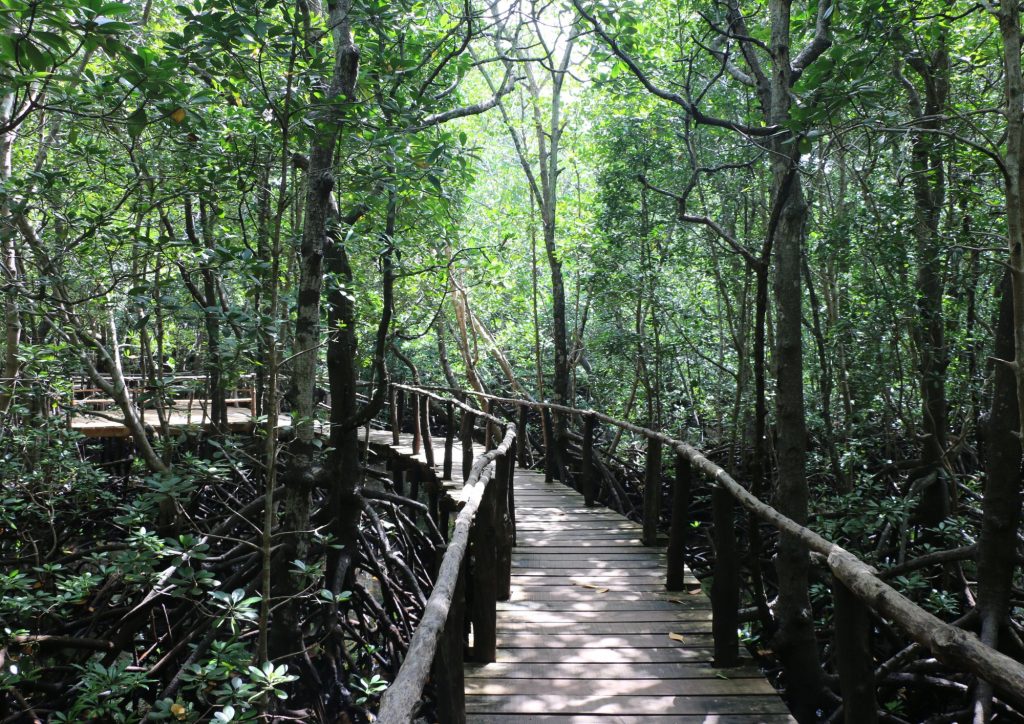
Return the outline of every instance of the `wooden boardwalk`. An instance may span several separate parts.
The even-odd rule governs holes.
[[[545,483],[543,474],[520,470],[515,477],[517,545],[513,553],[512,600],[498,605],[498,652],[495,664],[466,666],[467,721],[482,724],[537,722],[636,724],[643,722],[792,722],[788,709],[757,668],[748,662],[743,668],[718,670],[712,667],[711,607],[697,580],[688,576],[686,592],[665,592],[665,549],[644,547],[640,542],[641,526],[606,508],[586,508],[582,495],[558,483]]]
[[[125,438],[130,436],[130,430],[122,423],[123,417],[119,409],[109,409],[93,412],[85,410],[79,411],[71,418],[70,427],[88,437]],[[172,431],[201,427],[210,428],[209,410],[200,403],[188,405],[179,404],[166,410],[167,423]],[[251,432],[253,428],[253,413],[249,407],[229,406],[227,410],[227,425],[230,432]],[[143,422],[158,434],[161,428],[158,412],[154,409],[145,409],[143,413]],[[290,416],[279,416],[279,426],[290,425]]]
[[[783,701],[749,660],[739,669],[712,668],[711,605],[696,579],[688,575],[686,592],[665,591],[665,550],[640,545],[641,526],[604,507],[586,508],[582,495],[558,483],[545,483],[543,474],[518,469],[514,478],[518,544],[513,553],[512,599],[498,604],[497,624],[498,646],[496,663],[465,666],[467,722],[478,724],[522,724],[539,721],[566,724],[628,724],[794,722]],[[411,458],[411,436],[404,434],[396,448],[388,431],[371,431],[371,442]],[[455,497],[461,481],[461,451],[456,442],[453,483],[445,483]],[[433,439],[437,471],[443,462],[443,439]]]

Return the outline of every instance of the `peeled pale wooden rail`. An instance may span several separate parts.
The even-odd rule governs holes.
[[[495,460],[511,461],[510,449],[515,441],[516,433],[514,426],[508,426],[501,444],[496,448],[477,457],[463,486],[463,507],[458,516],[433,589],[427,601],[423,615],[414,633],[408,652],[395,680],[382,697],[378,720],[383,724],[406,724],[411,721],[437,656],[448,654],[443,649],[462,645],[462,610],[453,618],[453,605],[461,606],[457,590],[462,583],[462,570],[478,510],[488,497],[493,500],[494,491],[504,475],[506,484],[510,474],[508,462],[492,474],[491,465]],[[442,697],[458,699],[438,708],[465,709],[460,691],[451,691],[452,685],[462,688],[462,665],[459,659],[456,673],[449,662],[440,673],[455,677],[457,681],[448,681]],[[495,646],[493,625],[488,633],[480,635],[476,646]],[[443,399],[421,390],[414,390],[416,394],[464,407],[468,411],[473,409],[456,401]],[[422,425],[422,418],[418,415],[413,418]],[[497,424],[500,419],[485,415]]]
[[[684,487],[688,498],[689,468],[694,468],[727,495],[713,495],[716,521],[728,520],[733,499],[761,520],[804,543],[810,551],[823,555],[837,585],[836,606],[847,607],[863,604],[880,616],[890,620],[913,640],[926,647],[941,661],[955,668],[969,672],[992,684],[1002,696],[1019,708],[1024,709],[1024,664],[982,643],[976,635],[944,622],[908,599],[877,576],[875,570],[843,548],[783,515],[751,494],[721,467],[708,459],[695,447],[668,435],[599,413],[550,403],[500,397],[468,390],[455,391],[439,386],[415,391],[439,399],[428,390],[459,393],[506,405],[578,416],[585,421],[598,420],[657,442],[649,447],[656,451],[663,444],[677,454],[677,496]],[[728,666],[730,657],[735,661],[737,640],[736,612],[739,568],[734,546],[727,543],[736,535],[731,526],[725,526],[728,530],[716,531],[720,550],[732,551],[731,555],[716,557],[715,588],[712,592],[716,661],[718,666]],[[858,682],[863,687],[865,675],[871,678],[873,690],[873,662],[863,657],[858,661],[841,656],[839,660],[841,685],[846,702],[846,722],[874,721],[875,715],[874,702],[855,708],[849,705],[855,693],[845,691],[845,682]],[[669,569],[674,565],[674,553],[681,553],[682,526],[687,525],[685,509],[674,506],[669,551]],[[651,502],[652,490],[645,492],[644,517],[658,516],[657,505]],[[843,667],[858,669],[853,675]],[[846,620],[847,611],[836,612]],[[585,429],[584,440],[593,438]],[[583,480],[585,490],[593,482]],[[585,458],[592,452],[584,449]]]

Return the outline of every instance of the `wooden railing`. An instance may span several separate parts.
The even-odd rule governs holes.
[[[409,393],[414,411],[414,449],[431,450],[427,406],[432,399],[444,405],[448,415],[445,464],[449,468],[454,405],[463,410],[462,436],[471,435],[474,416],[479,416],[507,431],[500,447],[476,459],[465,485],[474,487],[458,520],[438,581],[405,663],[382,701],[381,722],[408,722],[433,663],[443,721],[463,722],[461,679],[462,628],[454,620],[463,602],[457,587],[476,515],[478,529],[492,525],[494,509],[486,500],[487,481],[481,470],[494,458],[506,462],[494,476],[507,486],[508,516],[514,521],[511,443],[519,435],[518,458],[524,463],[527,434],[527,408],[545,415],[562,413],[582,422],[582,462],[577,486],[591,505],[596,497],[594,437],[596,422],[612,425],[647,440],[643,507],[643,543],[657,544],[663,451],[674,452],[674,477],[667,556],[666,589],[683,589],[685,535],[690,523],[690,503],[695,472],[711,484],[715,552],[714,577],[711,591],[715,666],[728,667],[738,664],[738,625],[740,601],[740,566],[734,515],[736,502],[762,522],[801,541],[832,572],[840,686],[846,722],[874,722],[878,714],[873,696],[875,666],[869,648],[852,644],[871,636],[871,612],[894,623],[903,633],[948,665],[989,682],[1015,707],[1024,708],[1024,664],[982,643],[975,635],[945,622],[920,607],[882,580],[874,569],[843,548],[785,516],[750,493],[725,470],[689,444],[661,432],[616,419],[595,411],[445,388],[416,388],[394,385],[392,429],[397,430],[400,394]],[[509,423],[457,401],[436,396],[437,390],[476,397],[492,408],[505,405],[518,412]],[[493,661],[493,629],[485,626],[479,650],[472,653],[475,660]],[[491,606],[496,598],[489,593],[478,605]],[[492,621],[492,613],[476,613],[483,621]]]
[[[399,430],[398,399],[410,393],[413,410],[415,453],[425,443],[429,464],[433,465],[427,410],[431,400],[444,405],[448,416],[444,468],[449,478],[453,464],[455,408],[462,411],[463,501],[441,561],[434,586],[397,677],[382,698],[378,721],[384,724],[406,724],[412,720],[428,678],[432,681],[439,721],[456,723],[465,721],[463,658],[484,664],[496,660],[496,604],[510,597],[511,579],[511,551],[514,544],[514,510],[513,491],[515,427],[458,401],[443,398],[424,390],[396,385],[392,389],[393,430]],[[472,457],[474,424],[477,419],[504,432],[496,448],[485,443],[485,453]],[[467,617],[473,628],[473,647],[467,652],[464,646],[464,633]]]
[[[158,386],[151,385],[148,378],[137,376],[125,375],[124,379],[129,398],[138,410],[154,409],[155,405],[146,397],[157,391],[175,390],[175,396],[170,402],[170,409],[184,409],[190,414],[193,409],[198,409],[203,419],[207,418],[209,401],[202,391],[209,382],[209,377],[201,375],[173,375],[171,383]],[[74,381],[70,408],[78,407],[101,410],[117,405],[116,401],[106,396],[86,378]],[[239,377],[235,384],[227,388],[224,403],[230,407],[246,407],[254,416],[256,409],[254,374],[246,374]]]

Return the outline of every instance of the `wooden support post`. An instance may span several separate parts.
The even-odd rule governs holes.
[[[419,454],[422,444],[421,421],[420,411],[421,403],[419,394],[412,394],[413,437],[412,444],[412,453],[414,456]]]
[[[495,485],[495,520],[496,532],[497,600],[508,601],[511,595],[512,526],[509,516],[509,487],[511,480],[510,468],[515,466],[511,450],[496,460],[495,478],[490,485]]]
[[[739,564],[735,534],[734,501],[728,491],[716,485],[712,491],[715,551],[714,578],[711,593],[713,618],[714,662],[715,667],[732,667],[738,664]]]
[[[544,456],[544,468],[545,482],[550,483],[554,481],[555,454],[554,456],[553,440],[552,418],[548,408],[544,407],[542,410],[542,417]]]
[[[444,449],[444,458],[442,480],[452,480],[454,434],[455,422],[454,405],[450,402],[446,402],[446,431]]]
[[[400,434],[401,422],[400,411],[398,405],[398,389],[392,385],[389,392],[390,404],[390,415],[392,434],[392,444],[397,447],[400,443]]]
[[[462,416],[461,429],[462,465],[462,475],[463,481],[467,480],[471,469],[474,457],[473,452],[473,433],[475,418],[474,413],[467,411],[463,411]]]
[[[415,462],[409,467],[408,474],[409,485],[410,487],[409,497],[418,501],[421,478],[419,467]]]
[[[451,498],[444,498],[441,503],[440,510],[440,519],[438,526],[443,538],[447,544],[450,540],[450,518],[451,510],[450,506],[447,502]]]
[[[527,433],[528,409],[526,405],[519,405],[518,412],[516,447],[517,460],[520,468],[526,468],[527,464],[527,454],[528,438]]]
[[[471,660],[478,663],[493,663],[496,658],[496,610],[498,587],[497,554],[495,517],[496,507],[496,480],[490,480],[487,484],[471,532],[473,576],[472,580],[473,590],[471,598],[472,606],[473,642]]]
[[[389,464],[396,493],[400,495],[404,495],[404,471],[401,460],[397,454],[393,454],[389,460]]]
[[[666,588],[670,591],[679,591],[685,588],[685,539],[690,525],[689,512],[692,473],[689,460],[677,452],[675,464],[675,479],[673,489],[670,534],[667,552],[667,565]]]
[[[591,507],[595,506],[596,490],[596,482],[593,455],[593,447],[596,418],[589,414],[584,417],[584,427],[582,449],[581,485],[586,507]]]
[[[438,641],[437,647],[431,670],[431,677],[436,695],[436,712],[439,721],[460,724],[466,723],[464,669],[465,568],[464,564],[458,576],[448,615]]]
[[[435,478],[426,479],[426,487],[428,499],[428,512],[435,524],[440,528],[441,517],[441,513],[440,509],[442,486],[440,481]]]
[[[662,443],[658,438],[649,438],[646,459],[645,481],[643,495],[643,520],[642,543],[646,546],[657,546],[657,537],[660,509],[662,465],[661,461]]]
[[[420,424],[423,449],[426,462],[429,467],[434,468],[435,461],[432,438],[430,430],[430,398],[423,396],[420,401]]]
[[[398,422],[397,429],[400,434],[404,426],[404,422],[406,401],[406,395],[404,390],[397,388],[397,416]],[[398,438],[395,438],[397,446],[397,443]]]
[[[867,606],[846,588],[837,578],[833,577],[835,659],[837,663],[843,706],[844,721],[848,724],[874,724],[878,720],[875,688],[874,663],[871,647],[871,620]]]

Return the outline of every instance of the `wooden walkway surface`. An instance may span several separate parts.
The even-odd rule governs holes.
[[[665,591],[665,549],[641,546],[639,525],[604,507],[586,508],[582,495],[558,483],[545,483],[543,474],[519,470],[515,477],[517,545],[513,553],[512,600],[498,605],[498,657],[494,664],[466,666],[467,720],[479,724],[539,722],[627,724],[681,722],[793,722],[780,698],[754,665],[720,670],[712,667],[711,607],[697,580],[688,576],[686,592]]]
[[[695,577],[687,577],[687,592],[665,591],[665,550],[640,545],[641,526],[604,507],[586,508],[582,495],[558,483],[545,483],[543,474],[518,469],[514,481],[518,544],[513,553],[512,599],[498,604],[498,650],[495,664],[465,666],[467,721],[476,724],[525,724],[536,721],[563,724],[626,724],[794,722],[781,699],[749,659],[740,669],[712,668],[711,606]],[[372,431],[371,442],[391,447],[391,432]],[[403,434],[395,452],[411,457],[411,436]],[[460,451],[456,444],[454,486],[461,482]],[[438,470],[443,460],[443,440],[433,440]]]

